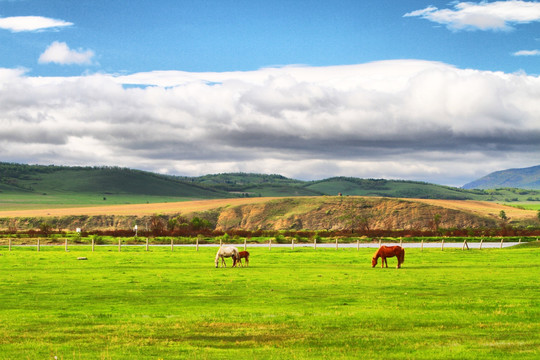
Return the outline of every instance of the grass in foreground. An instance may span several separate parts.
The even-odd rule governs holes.
[[[524,247],[499,250],[427,250],[407,249],[404,268],[372,269],[369,262],[374,249],[314,249],[251,248],[251,266],[247,268],[214,268],[213,259],[217,248],[180,248],[171,253],[169,248],[154,248],[148,253],[141,248],[127,248],[119,254],[116,247],[99,248],[93,254],[88,247],[73,248],[67,253],[60,248],[43,248],[39,253],[30,247],[9,252],[0,247],[0,359],[30,358],[89,359],[216,359],[231,358],[254,359],[498,359],[534,359],[540,355],[540,293],[537,282],[540,264],[539,248]],[[389,266],[396,266],[394,258],[389,260]],[[83,255],[89,260],[76,260]]]

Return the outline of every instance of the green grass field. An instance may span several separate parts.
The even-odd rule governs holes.
[[[71,247],[68,253],[61,247],[43,247],[39,253],[34,247],[0,248],[0,359],[176,359],[537,359],[540,355],[540,290],[538,284],[540,265],[540,247],[534,243],[514,248],[464,251],[460,249],[407,249],[404,268],[395,270],[396,258],[389,259],[390,269],[371,268],[370,261],[374,249],[329,249],[251,248],[250,268],[215,268],[213,262],[216,248],[188,248],[152,247],[149,253],[142,247],[126,247],[119,253],[116,246],[98,247],[94,253],[87,247]],[[89,260],[77,260],[82,255]]]
[[[3,193],[0,197],[0,208],[5,211],[16,210],[24,210],[47,209],[94,206],[153,203],[168,202],[191,201],[194,198],[181,197],[142,195],[135,195],[115,194],[111,195],[91,194],[57,193],[44,195],[11,193]]]

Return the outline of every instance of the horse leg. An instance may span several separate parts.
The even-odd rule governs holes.
[[[386,264],[386,268],[387,266],[387,262],[386,257],[381,257],[381,268],[384,268],[385,262]]]
[[[246,257],[246,267],[249,267],[249,257]]]

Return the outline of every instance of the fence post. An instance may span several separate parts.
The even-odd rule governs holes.
[[[40,240],[38,237],[37,242],[37,250],[39,253],[40,249]]]
[[[468,251],[469,249],[469,247],[466,239],[464,239],[464,242],[462,246],[462,249],[463,251],[466,246]]]
[[[521,243],[522,241],[522,239],[520,238],[518,243]]]
[[[422,238],[421,243],[421,251],[423,251],[424,240]]]
[[[269,250],[271,250],[272,240],[270,237],[269,242]]]
[[[220,249],[222,246],[222,239],[220,239]]]
[[[402,247],[402,246],[403,240],[402,242],[402,237],[400,237],[400,247]],[[423,241],[423,240],[422,239],[422,241]]]
[[[174,251],[174,239],[171,239],[171,251]]]
[[[146,238],[146,251],[149,251],[149,238]]]
[[[10,252],[11,250],[12,242],[11,237],[8,241],[8,248]]]
[[[294,237],[291,242],[291,249],[294,250]]]
[[[336,250],[338,250],[338,240],[337,236],[335,242]]]
[[[357,239],[357,251],[359,251],[360,245],[359,239]]]
[[[317,241],[315,237],[314,242],[314,248],[316,251],[317,247]]]
[[[444,248],[444,239],[442,239],[441,245],[441,249],[443,252]]]
[[[66,237],[65,242],[65,250],[67,253],[68,249],[68,241]]]
[[[118,251],[121,252],[121,241],[119,238],[118,245]]]
[[[244,242],[244,251],[246,251],[247,245],[247,240],[245,237]]]
[[[501,238],[500,249],[504,248],[503,247],[503,238]]]
[[[482,249],[483,239],[482,237],[479,248],[481,250]]]
[[[381,246],[382,239],[379,239],[379,249]]]
[[[196,251],[199,251],[199,240],[197,236],[196,241]]]
[[[96,239],[92,238],[92,252],[94,252],[95,244],[95,240]]]

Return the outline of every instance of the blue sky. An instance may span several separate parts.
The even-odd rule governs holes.
[[[407,13],[433,6],[443,9],[452,9],[450,1],[397,1],[393,0],[367,1],[244,1],[240,0],[192,1],[171,0],[143,1],[120,1],[80,0],[73,2],[46,0],[0,0],[0,17],[39,16],[71,23],[71,25],[32,31],[13,32],[6,30],[0,32],[2,67],[26,67],[31,75],[77,75],[87,72],[136,72],[156,70],[211,71],[255,70],[267,66],[298,64],[317,66],[356,64],[373,61],[395,59],[418,59],[439,61],[465,68],[511,72],[523,70],[530,74],[540,74],[539,56],[512,56],[516,51],[540,49],[540,22],[516,25],[513,30],[480,31],[476,30],[461,31],[449,30],[445,25],[415,17],[403,17]],[[38,63],[38,58],[53,41],[65,42],[71,50],[93,50],[92,65],[76,66],[62,66],[52,63]]]
[[[462,2],[412,0],[346,1],[227,1],[201,1],[0,0],[0,161],[48,164],[124,166],[172,174],[189,175],[234,171],[276,173],[303,179],[319,179],[334,176],[409,179],[459,186],[495,170],[536,165],[540,156],[540,109],[536,104],[540,88],[540,3],[535,1],[506,1]]]

